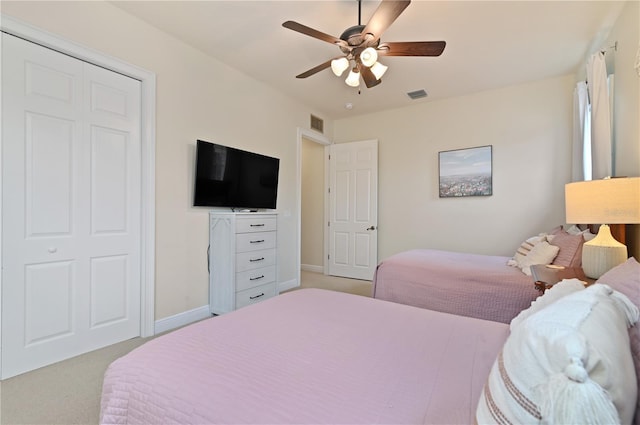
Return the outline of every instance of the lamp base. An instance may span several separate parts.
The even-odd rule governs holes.
[[[627,247],[614,239],[611,234],[609,226],[604,224],[600,226],[597,236],[589,242],[584,243],[582,254],[582,267],[586,276],[593,279],[597,279],[610,269],[620,264],[624,263],[627,259]]]

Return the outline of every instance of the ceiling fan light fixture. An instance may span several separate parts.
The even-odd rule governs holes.
[[[346,84],[352,87],[358,87],[360,83],[360,74],[357,68],[353,68],[350,72],[348,76],[345,81]]]
[[[377,53],[375,49],[371,47],[368,47],[360,53],[360,59],[363,65],[367,67],[369,67],[373,66],[376,62],[378,57]]]
[[[372,73],[373,73],[377,80],[380,80],[383,75],[387,71],[388,67],[384,65],[379,62],[375,62],[370,68]]]
[[[331,61],[331,68],[334,74],[339,77],[350,66],[348,59],[346,57],[342,57],[342,58],[335,59]]]

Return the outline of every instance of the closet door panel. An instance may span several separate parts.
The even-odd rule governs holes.
[[[2,310],[2,379],[139,335],[140,327],[140,82],[18,38],[2,33]]]

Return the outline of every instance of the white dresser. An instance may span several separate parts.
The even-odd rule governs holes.
[[[212,314],[223,314],[234,310],[272,297],[277,294],[277,281],[276,277],[277,263],[277,241],[276,237],[277,221],[277,213],[240,213],[211,211],[210,216],[209,239],[210,309]]]

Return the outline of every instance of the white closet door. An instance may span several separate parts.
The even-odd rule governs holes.
[[[8,377],[139,335],[140,331],[140,193],[141,187],[140,82],[6,34],[2,36],[2,378]]]

